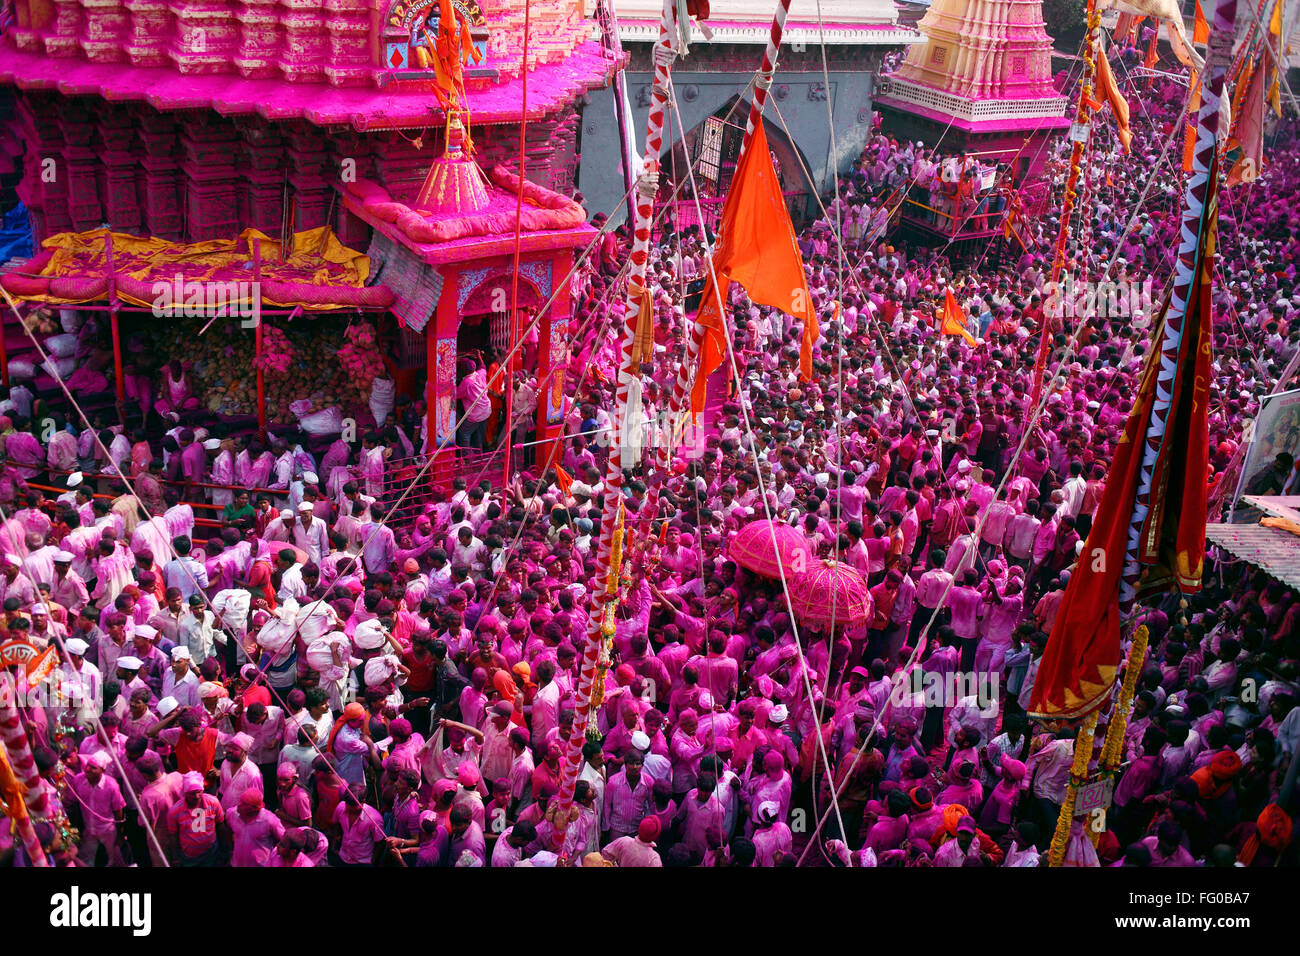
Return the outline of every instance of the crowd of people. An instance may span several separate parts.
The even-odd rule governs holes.
[[[810,286],[823,319],[811,383],[798,379],[800,328],[788,316],[732,299],[738,371],[703,438],[659,476],[648,453],[623,488],[631,529],[608,673],[588,729],[571,806],[560,797],[596,577],[605,456],[619,362],[614,336],[628,236],[610,231],[578,283],[566,437],[559,455],[500,487],[458,480],[409,519],[390,521],[389,449],[419,447],[420,404],[402,401],[353,446],[339,439],[318,458],[291,436],[251,442],[194,427],[183,408],[168,408],[166,437],[80,420],[16,386],[0,404],[3,618],[9,637],[57,649],[61,662],[41,701],[16,666],[24,726],[60,818],[37,823],[46,852],[63,866],[1043,866],[1068,784],[1074,738],[1026,718],[1039,660],[1094,513],[1150,340],[1152,315],[1130,310],[1060,321],[1046,279],[1057,220],[1050,211],[1025,229],[1027,248],[955,256],[862,229],[833,230],[918,174],[914,147],[877,132],[837,191],[839,206],[803,235]],[[1294,866],[1296,797],[1287,780],[1300,738],[1295,591],[1230,555],[1210,552],[1203,591],[1184,603],[1172,597],[1140,614],[1151,635],[1108,824],[1098,842],[1072,840],[1069,860],[1082,866]],[[1297,347],[1300,145],[1290,121],[1278,131],[1264,178],[1223,198],[1216,293],[1211,462],[1221,479],[1249,419]],[[1134,155],[1123,156],[1103,127],[1097,133],[1068,273],[1083,280],[1169,278],[1178,222],[1181,87],[1162,83],[1136,90]],[[792,616],[781,582],[740,569],[727,549],[740,527],[764,517],[795,526],[818,556],[850,564],[870,585],[866,616],[831,630]],[[656,316],[654,358],[643,365],[645,418],[658,423],[678,369],[688,318],[682,289],[704,272],[705,237],[694,231],[657,240],[649,272]],[[1029,409],[1040,328],[1052,336],[1044,414]],[[946,290],[964,307],[975,344],[936,332]],[[481,388],[461,395],[469,445],[481,445]],[[0,859],[25,866],[26,851],[0,826]],[[1047,157],[1059,198],[1067,143]],[[932,697],[931,685],[967,690]]]

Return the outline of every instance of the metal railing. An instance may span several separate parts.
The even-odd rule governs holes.
[[[432,464],[427,469],[428,455],[386,461],[383,480],[380,484],[378,499],[386,508],[395,508],[389,514],[389,523],[397,523],[412,520],[424,511],[426,504],[450,494],[455,479],[463,478],[469,488],[486,479],[497,487],[505,483],[505,446],[501,445],[494,449],[480,450],[449,445],[437,451]],[[516,468],[522,464],[520,455],[530,450],[515,446],[512,450]]]

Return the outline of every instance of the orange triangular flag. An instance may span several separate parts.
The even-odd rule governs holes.
[[[1191,91],[1188,112],[1189,119],[1185,127],[1183,159],[1182,167],[1184,172],[1188,173],[1192,172],[1195,149],[1198,116],[1201,103],[1200,82],[1199,75],[1194,71],[1189,74],[1189,90]]]
[[[1208,23],[1202,10],[1200,0],[1196,0],[1195,6],[1194,21],[1193,42],[1200,44],[1208,44],[1210,32]]]
[[[571,490],[573,479],[559,464],[555,465],[556,479],[561,491],[567,496],[571,495]]]
[[[1257,68],[1252,74],[1243,100],[1234,105],[1232,137],[1229,146],[1236,147],[1239,152],[1226,180],[1228,186],[1252,182],[1257,179],[1263,165],[1263,137],[1265,113],[1265,71]]]
[[[720,226],[720,250],[715,255],[715,268],[721,258],[720,273],[725,271],[730,279],[744,287],[753,303],[774,307],[805,321],[815,323],[816,319],[796,236],[774,167],[763,125],[759,124],[736,172]]]
[[[1105,52],[1100,52],[1097,57],[1097,76],[1098,90],[1110,105],[1116,120],[1118,136],[1125,154],[1129,154],[1132,136],[1129,124],[1129,107],[1126,100],[1116,84]]]
[[[704,386],[702,380],[725,360],[726,336],[722,313],[728,282],[740,283],[754,304],[771,306],[804,320],[805,336],[818,325],[792,223],[773,164],[763,125],[759,123],[739,163],[724,204],[712,266],[719,285],[711,296],[707,285],[696,322],[707,330],[692,396],[692,411],[697,415],[703,408]]]
[[[1156,65],[1158,61],[1158,52],[1157,48],[1158,38],[1158,30],[1152,35],[1144,61],[1144,67],[1147,69],[1153,69]]]
[[[966,327],[965,317],[950,288],[945,291],[945,298],[940,329],[940,335],[961,335],[971,347],[978,344]]]
[[[700,348],[698,365],[691,393],[691,412],[697,418],[704,409],[708,377],[722,365],[726,359],[728,344],[725,321],[722,312],[722,304],[726,299],[729,281],[726,275],[712,272],[706,277],[706,282],[696,320],[697,325],[703,332]],[[716,273],[718,286],[713,283]]]
[[[1116,24],[1113,33],[1113,42],[1117,44],[1122,44],[1128,37],[1136,25],[1136,21],[1140,21],[1141,17],[1131,13],[1121,12],[1118,16]]]

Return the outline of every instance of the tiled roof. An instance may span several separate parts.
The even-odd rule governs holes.
[[[1300,536],[1281,529],[1266,527],[1259,524],[1212,524],[1207,524],[1207,539],[1228,553],[1257,567],[1288,586],[1300,588]]]

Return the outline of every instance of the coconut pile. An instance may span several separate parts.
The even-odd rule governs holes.
[[[264,323],[262,364],[268,418],[279,421],[294,421],[289,405],[302,399],[310,403],[313,412],[337,406],[344,415],[356,417],[368,408],[371,382],[385,370],[373,324],[358,321],[345,328],[340,321],[327,318],[299,320],[280,327]],[[219,319],[200,336],[205,319],[178,319],[154,324],[145,331],[146,349],[162,363],[172,356],[185,357],[194,363],[190,373],[196,394],[208,411],[222,415],[246,415],[257,413],[256,371],[254,363],[256,329]]]

